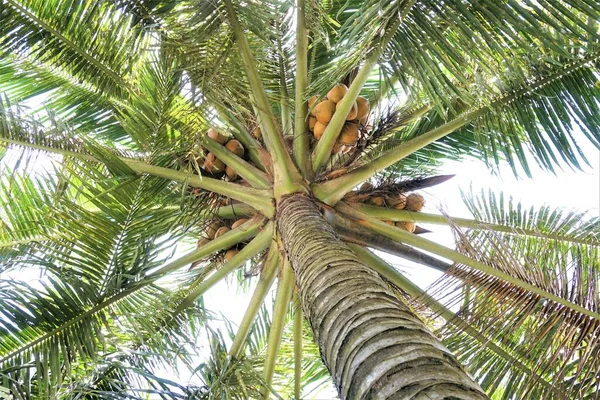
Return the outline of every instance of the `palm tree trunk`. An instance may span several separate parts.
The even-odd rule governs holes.
[[[314,202],[305,195],[293,195],[283,199],[278,206],[278,227],[286,251],[295,273],[304,312],[311,326],[322,355],[342,399],[488,399],[477,384],[469,377],[455,358],[426,327],[410,308],[395,296],[387,285],[377,274],[361,263],[352,251],[338,237],[322,216]]]

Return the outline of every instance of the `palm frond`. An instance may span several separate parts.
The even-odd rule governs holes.
[[[130,77],[134,75],[144,49],[151,43],[149,35],[140,33],[135,27],[135,20],[107,2],[83,1],[60,2],[56,1],[10,0],[3,3],[0,7],[2,22],[0,30],[0,48],[5,52],[10,52],[32,60],[51,65],[90,83],[99,90],[120,95],[128,90]]]
[[[485,348],[462,335],[460,327],[445,327],[443,334],[449,346],[465,362],[472,366],[473,373],[481,378],[482,385],[490,394],[496,393],[505,397],[564,398],[594,398],[598,384],[594,371],[599,369],[597,354],[600,350],[598,321],[572,309],[547,300],[492,277],[457,264],[444,279],[433,287],[437,295],[444,293],[448,306],[461,304],[460,317],[553,386],[556,392],[541,384],[531,375],[509,363],[490,348]],[[599,248],[595,238],[598,230],[593,221],[582,220],[571,214],[562,215],[560,211],[553,212],[546,207],[540,210],[522,210],[511,204],[506,212],[505,203],[490,195],[490,202],[470,203],[471,208],[482,217],[508,218],[516,226],[542,230],[556,228],[565,236],[587,237],[591,243],[575,243],[560,239],[550,240],[544,238],[474,230],[464,234],[456,228],[457,246],[461,252],[589,310],[598,311]],[[583,228],[577,233],[578,225]]]

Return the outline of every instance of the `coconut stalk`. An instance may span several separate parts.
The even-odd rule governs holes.
[[[480,117],[495,108],[505,105],[546,85],[557,79],[559,79],[570,71],[575,70],[589,63],[600,56],[596,54],[589,58],[584,58],[569,65],[565,68],[555,72],[546,77],[531,83],[527,86],[501,97],[482,107],[469,111],[442,125],[397,146],[384,153],[367,164],[337,178],[313,186],[313,192],[318,199],[329,205],[335,205],[348,192],[361,183],[410,155],[432,143],[452,133]]]
[[[307,114],[308,110],[305,97],[307,92],[308,84],[308,31],[306,27],[305,12],[305,0],[297,0],[296,5],[296,60],[295,111],[294,130],[293,155],[295,162],[303,176],[307,178],[311,176],[312,170],[309,157],[306,156],[310,153],[309,148],[310,138],[307,131]]]
[[[272,322],[270,329],[263,373],[263,377],[267,385],[261,388],[263,399],[268,399],[269,392],[268,388],[271,384],[274,372],[276,360],[280,345],[285,325],[285,318],[292,295],[294,286],[294,273],[286,256],[283,260],[283,267],[282,276],[279,282],[274,306]]]
[[[478,341],[484,346],[500,356],[510,364],[513,365],[528,375],[536,377],[537,382],[556,393],[566,397],[566,394],[556,388],[550,383],[502,348],[497,345],[484,335],[438,301],[416,285],[399,271],[394,268],[372,252],[360,246],[354,245],[350,245],[351,248],[359,258],[365,263],[369,265],[377,272],[414,299],[418,299],[429,308],[447,321]]]
[[[499,224],[470,219],[420,212],[413,212],[405,210],[398,210],[387,208],[368,205],[362,205],[358,208],[367,215],[380,219],[395,221],[407,221],[424,223],[447,226],[454,224],[459,227],[478,230],[484,230],[537,237],[552,240],[558,240],[584,244],[590,244],[590,239],[581,239],[564,236],[557,234],[550,234],[528,229],[517,228]]]
[[[402,21],[416,0],[410,0],[403,5],[400,15],[388,28],[385,34],[378,45],[359,70],[356,76],[338,106],[333,116],[316,146],[312,154],[312,165],[313,171],[316,174],[326,165],[331,155],[332,150],[343,127],[346,122],[346,117],[352,108],[371,72],[377,64],[387,45],[396,32]]]
[[[268,189],[271,187],[271,183],[267,175],[254,166],[232,152],[219,143],[212,139],[207,137],[202,141],[202,145],[216,156],[220,160],[228,166],[234,169],[236,173],[253,187],[259,189]]]
[[[255,238],[249,243],[237,254],[229,261],[224,265],[202,281],[180,304],[174,313],[176,315],[186,308],[190,307],[202,295],[213,286],[224,278],[231,272],[259,253],[266,249],[272,239],[273,229],[273,225],[270,221]],[[246,223],[235,229],[242,229]],[[208,243],[209,244],[221,238],[220,237]],[[224,237],[234,230],[222,235]]]
[[[285,147],[282,134],[275,120],[274,114],[260,78],[257,68],[246,37],[238,19],[235,9],[230,0],[224,0],[225,5],[231,26],[235,36],[251,89],[253,98],[257,108],[259,121],[264,141],[272,157],[275,186],[275,197],[279,198],[284,195],[296,192],[306,192],[302,179]]]
[[[233,357],[239,358],[240,354],[249,332],[258,312],[266,297],[274,281],[276,274],[279,261],[279,251],[276,243],[272,242],[269,252],[258,282],[248,306],[232,343],[229,354]]]
[[[336,209],[354,218],[363,226],[389,238],[415,247],[477,270],[505,281],[525,290],[567,307],[596,319],[600,320],[600,314],[591,311],[581,306],[555,295],[527,282],[521,280],[487,265],[472,259],[456,251],[419,236],[398,228],[390,226],[359,211],[343,203],[339,203]]]

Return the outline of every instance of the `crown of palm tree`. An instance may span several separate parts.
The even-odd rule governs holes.
[[[453,398],[508,398],[596,399],[600,368],[599,221],[586,214],[541,207],[528,209],[493,192],[463,195],[474,219],[422,212],[418,191],[451,178],[439,173],[444,160],[480,159],[493,172],[506,162],[516,175],[531,176],[533,164],[548,172],[588,165],[578,133],[600,149],[600,29],[600,4],[590,0],[517,1],[513,0],[329,1],[3,0],[0,7],[0,154],[4,158],[0,186],[0,394],[20,399],[137,398],[253,398],[273,396],[301,398],[331,376],[342,398],[411,398],[434,389]],[[233,273],[239,286],[255,290],[239,327],[228,327],[232,345],[210,323],[217,317],[203,307],[202,294]],[[417,356],[406,366],[368,341],[389,331],[391,341],[403,335],[386,323],[398,315],[408,319],[439,354],[411,342],[403,351]],[[378,249],[444,272],[444,277],[426,293],[369,249]],[[453,228],[457,246],[453,250],[423,237],[421,224],[440,224]],[[203,384],[196,386],[159,377],[163,366],[188,366]],[[209,337],[204,363],[194,366],[202,336]],[[200,239],[195,250],[174,256],[174,247]],[[436,381],[441,369],[455,375],[455,387]],[[358,107],[357,99],[371,109],[367,118],[349,117]],[[327,92],[339,83],[347,86],[341,99]],[[386,379],[373,375],[377,364],[388,365]],[[276,279],[278,283],[271,310],[268,295]],[[50,154],[51,162],[39,167],[40,154]],[[436,329],[447,350],[426,328]],[[356,137],[343,136],[354,128]]]

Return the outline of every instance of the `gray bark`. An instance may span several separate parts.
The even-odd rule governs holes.
[[[311,326],[323,359],[330,371],[341,398],[354,400],[363,399],[447,399],[480,400],[488,398],[452,355],[426,327],[407,305],[395,296],[385,282],[373,271],[362,264],[350,249],[337,236],[311,199],[301,194],[284,198],[278,206],[278,227],[287,254],[294,270],[304,312]]]

